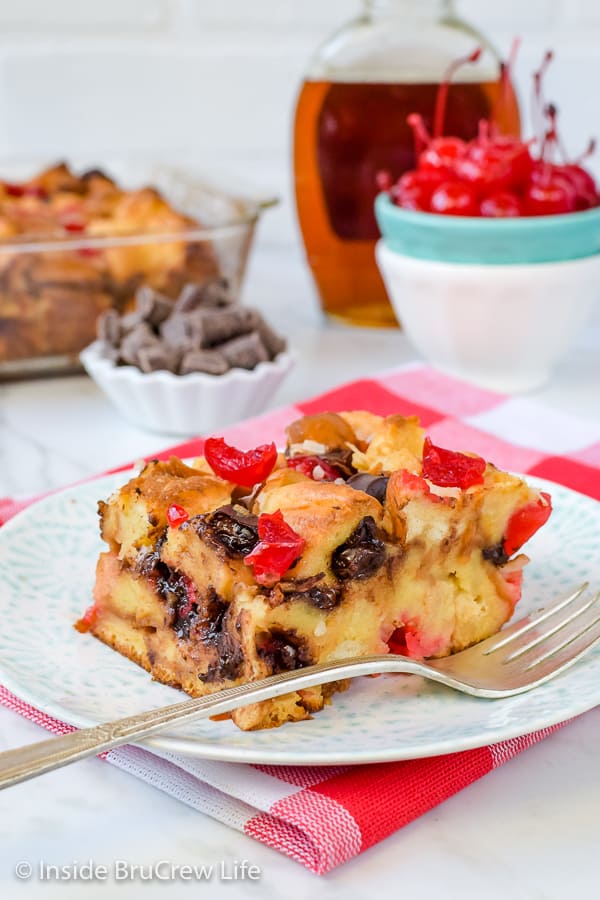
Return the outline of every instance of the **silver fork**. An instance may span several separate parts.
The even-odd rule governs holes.
[[[585,584],[551,606],[522,619],[490,638],[468,649],[449,657],[425,662],[394,655],[374,655],[319,664],[226,689],[200,698],[195,698],[23,747],[0,753],[0,788],[6,787],[125,743],[138,742],[166,727],[227,712],[238,707],[272,698],[285,693],[343,679],[378,673],[402,673],[418,675],[471,695],[488,699],[505,698],[537,687],[570,667],[600,641],[600,592],[585,598]]]

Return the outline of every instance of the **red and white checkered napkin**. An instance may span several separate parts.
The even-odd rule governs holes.
[[[560,727],[556,727],[487,747],[440,757],[392,763],[337,767],[277,767],[203,761],[126,746],[106,753],[104,758],[193,807],[281,851],[320,875],[357,855]],[[230,428],[225,435],[232,444],[248,447],[271,439],[283,444],[285,425],[298,415],[328,410],[367,409],[380,414],[417,414],[436,444],[475,451],[501,467],[544,477],[600,499],[600,425],[541,407],[530,399],[506,397],[466,385],[423,366],[411,366],[375,378],[353,382],[321,396]],[[58,734],[73,728],[35,709],[0,687],[0,703]],[[162,459],[172,454],[191,456],[201,453],[202,440],[194,440],[158,454]],[[26,504],[0,500],[0,522],[19,511]]]

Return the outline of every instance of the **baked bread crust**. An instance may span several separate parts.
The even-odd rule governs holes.
[[[96,250],[88,248],[42,252],[17,252],[10,249],[0,254],[0,363],[33,358],[76,354],[95,338],[97,317],[110,307],[123,311],[131,308],[136,289],[143,284],[175,299],[186,283],[201,283],[220,274],[218,262],[210,243],[186,240],[152,243],[152,234],[175,233],[199,226],[197,222],[173,209],[154,188],[125,191],[98,169],[78,176],[62,163],[43,172],[25,185],[0,184],[0,241],[83,239],[148,233],[148,242],[125,246],[111,246]]]

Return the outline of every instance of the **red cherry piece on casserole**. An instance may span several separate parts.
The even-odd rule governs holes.
[[[76,630],[81,633],[86,633],[94,626],[97,616],[98,609],[95,603],[86,610],[84,614],[74,625]]]
[[[24,195],[25,189],[23,185],[15,183],[10,183],[6,182],[2,185],[7,196],[14,197],[20,197]]]
[[[204,450],[205,458],[214,473],[220,477],[237,485],[250,488],[266,479],[273,469],[277,459],[277,450],[274,443],[262,445],[247,451],[243,451],[229,445],[221,438],[208,438],[205,443]]]
[[[189,519],[189,514],[183,507],[177,504],[172,504],[167,511],[167,519],[170,526],[174,528],[179,526]]]
[[[425,478],[405,470],[400,470],[396,477],[399,481],[402,489],[402,496],[431,496],[431,489]]]
[[[472,456],[438,447],[433,444],[430,439],[426,438],[424,443],[423,456],[423,477],[437,486],[466,488],[483,483],[486,464],[485,460],[478,456]]]
[[[46,189],[40,185],[36,184],[26,184],[24,188],[23,192],[25,196],[32,197],[42,200],[48,200],[48,193]]]
[[[193,582],[188,576],[183,576],[182,581],[185,593],[185,602],[178,608],[178,615],[180,618],[184,618],[192,613],[195,606],[197,609],[198,603],[198,599]]]
[[[536,503],[528,504],[513,514],[508,523],[504,540],[504,551],[509,557],[523,546],[548,519],[552,511],[551,495],[541,491],[541,499]]]
[[[300,472],[316,481],[334,481],[341,476],[339,471],[325,460],[318,456],[314,455],[304,455],[290,458],[286,461],[288,467]]]
[[[76,234],[82,233],[86,231],[87,225],[85,221],[75,216],[66,218],[62,221],[62,225],[65,231]]]
[[[244,560],[245,564],[252,566],[255,580],[260,584],[268,586],[275,584],[300,557],[305,547],[305,540],[286,523],[280,510],[270,514],[265,512],[259,516],[257,525],[259,538],[259,542],[251,552],[247,554]]]

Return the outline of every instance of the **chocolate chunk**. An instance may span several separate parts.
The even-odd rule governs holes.
[[[186,284],[175,303],[149,286],[139,287],[136,294],[136,309],[120,318],[113,309],[98,322],[98,336],[105,344],[107,357],[119,363],[136,366],[147,373],[157,370],[167,370],[182,375],[198,372],[219,376],[234,366],[250,370],[260,363],[274,357],[285,347],[285,343],[264,320],[259,312],[235,303],[227,279],[217,278],[202,284]],[[118,348],[118,357],[113,349]]]
[[[313,588],[304,593],[300,592],[294,596],[294,599],[304,599],[311,603],[319,609],[328,610],[333,608],[340,602],[341,596],[340,591],[332,586],[322,586]]]
[[[179,374],[183,375],[195,372],[200,372],[215,375],[221,375],[228,371],[230,367],[224,356],[217,350],[190,350],[185,353],[180,363]]]
[[[164,370],[176,372],[179,362],[179,354],[177,350],[163,343],[157,343],[155,344],[141,347],[137,353],[138,364],[143,372],[149,372],[157,370]]]
[[[175,313],[185,313],[193,311],[204,306],[203,295],[203,285],[187,284],[183,288],[179,296],[175,302]]]
[[[354,475],[357,471],[352,463],[353,455],[353,451],[345,448],[336,448],[320,455],[323,460],[333,466],[339,472],[340,476],[347,479]]]
[[[287,341],[275,332],[258,311],[255,311],[254,328],[258,333],[263,344],[269,355],[269,359],[274,359],[277,355],[285,350],[287,346]]]
[[[209,515],[202,515],[192,518],[191,523],[199,535],[212,544],[216,543],[226,550],[230,557],[243,557],[255,547],[259,540],[257,525],[258,521],[257,517],[227,504]]]
[[[188,639],[193,626],[198,619],[198,603],[192,599],[195,595],[190,589],[191,582],[187,576],[169,569],[162,561],[158,567],[158,575],[156,583],[156,590],[160,597],[167,605],[169,612],[169,623],[179,638]]]
[[[160,326],[160,333],[163,338],[175,347],[179,347],[185,350],[202,350],[208,348],[210,342],[206,338],[206,326],[205,322],[206,310],[197,309],[193,312],[187,313],[175,312]]]
[[[155,291],[148,286],[142,286],[137,290],[135,298],[136,306],[136,311],[142,316],[143,320],[153,326],[157,326],[167,319],[173,310],[173,301],[161,294]]]
[[[328,610],[334,608],[341,600],[341,592],[339,587],[322,583],[324,575],[320,573],[319,575],[295,581],[281,582],[272,590],[275,595],[272,599],[275,605],[283,601],[303,601],[308,602],[320,609]]]
[[[120,318],[115,309],[108,309],[97,319],[97,335],[100,340],[114,347],[118,346],[121,335],[121,331]]]
[[[175,304],[176,312],[189,312],[201,308],[222,307],[227,306],[234,302],[227,279],[223,278],[217,278],[202,284],[185,284]]]
[[[253,510],[254,503],[258,495],[264,487],[264,483],[260,482],[250,488],[239,485],[234,486],[231,497],[232,503],[245,509],[249,512]]]
[[[491,562],[497,566],[501,566],[508,562],[509,558],[504,548],[504,542],[500,541],[498,544],[484,548],[482,551],[483,558]]]
[[[253,369],[259,362],[268,361],[269,357],[267,352],[257,332],[253,332],[233,339],[219,346],[219,350],[232,367],[238,367],[248,369]]]
[[[172,346],[181,348],[181,350],[192,349],[199,349],[201,341],[201,332],[200,335],[191,315],[173,314],[161,324],[159,329],[161,337]]]
[[[144,320],[141,314],[137,311],[133,311],[122,316],[120,321],[122,334],[126,334],[134,329],[139,325],[143,324]]]
[[[225,601],[216,591],[213,587],[209,587],[207,596],[203,606],[199,631],[201,640],[208,645],[218,643],[220,634],[223,629],[225,615],[228,609],[228,605]]]
[[[235,302],[235,298],[229,280],[224,277],[219,277],[206,282],[203,286],[203,302],[205,306],[212,307],[216,307],[229,306]]]
[[[243,651],[238,640],[230,627],[230,613],[229,606],[211,586],[204,596],[200,595],[188,577],[170,569],[160,562],[160,571],[157,581],[157,591],[167,606],[169,624],[179,639],[189,641],[192,646],[200,641],[207,647],[213,648],[215,660],[209,664],[206,673],[198,675],[199,679],[204,682],[234,678],[239,676],[244,657]]]
[[[217,593],[211,586],[200,610],[200,614],[197,622],[194,626],[192,637],[198,636],[206,646],[213,646],[216,652],[216,659],[208,665],[206,673],[200,674],[199,679],[206,684],[218,680],[233,679],[239,676],[244,658],[243,650],[237,637],[232,632],[230,625],[230,607]]]
[[[188,577],[179,572],[170,569],[161,561],[158,565],[156,581],[157,592],[167,606],[169,624],[179,639],[190,640],[193,645],[199,640],[207,647],[214,648],[215,661],[209,664],[207,673],[199,675],[200,680],[210,682],[219,679],[237,677],[243,660],[243,652],[241,646],[229,627],[229,606],[211,586],[205,594],[201,594]]]
[[[162,577],[164,579],[168,577],[169,573],[168,567],[161,561],[161,554],[163,546],[167,539],[168,533],[166,527],[159,535],[155,542],[154,546],[150,549],[141,550],[134,564],[134,571],[136,575],[143,575],[158,580]]]
[[[347,484],[353,488],[364,492],[375,498],[383,505],[385,501],[387,488],[389,477],[380,475],[376,476],[365,473],[358,473],[348,479]]]
[[[198,675],[199,680],[204,683],[212,683],[216,681],[232,680],[239,677],[242,671],[244,659],[244,653],[240,644],[227,629],[223,628],[221,632],[221,638],[216,647],[217,656],[216,661],[209,664],[206,672]]]
[[[251,314],[250,310],[205,309],[199,308],[190,312],[176,312],[160,325],[160,332],[163,338],[173,345],[191,349],[207,349],[220,344],[226,339],[250,330],[251,326]]]
[[[194,314],[199,316],[202,326],[202,346],[207,347],[219,345],[232,338],[251,332],[254,326],[254,312],[250,309],[243,307],[233,307],[225,309],[213,309],[199,310]]]
[[[138,356],[140,349],[159,344],[149,325],[144,323],[139,324],[124,337],[120,346],[120,358],[127,364],[138,365]]]
[[[332,556],[332,569],[339,580],[352,579],[362,579],[370,576],[382,565],[385,559],[385,545],[376,535],[376,526],[372,517],[368,516],[363,518],[349,539],[342,545],[335,550]]]
[[[312,659],[302,639],[298,637],[294,630],[273,629],[269,632],[263,633],[257,637],[256,645],[258,654],[270,667],[273,673],[292,670],[312,664]]]

